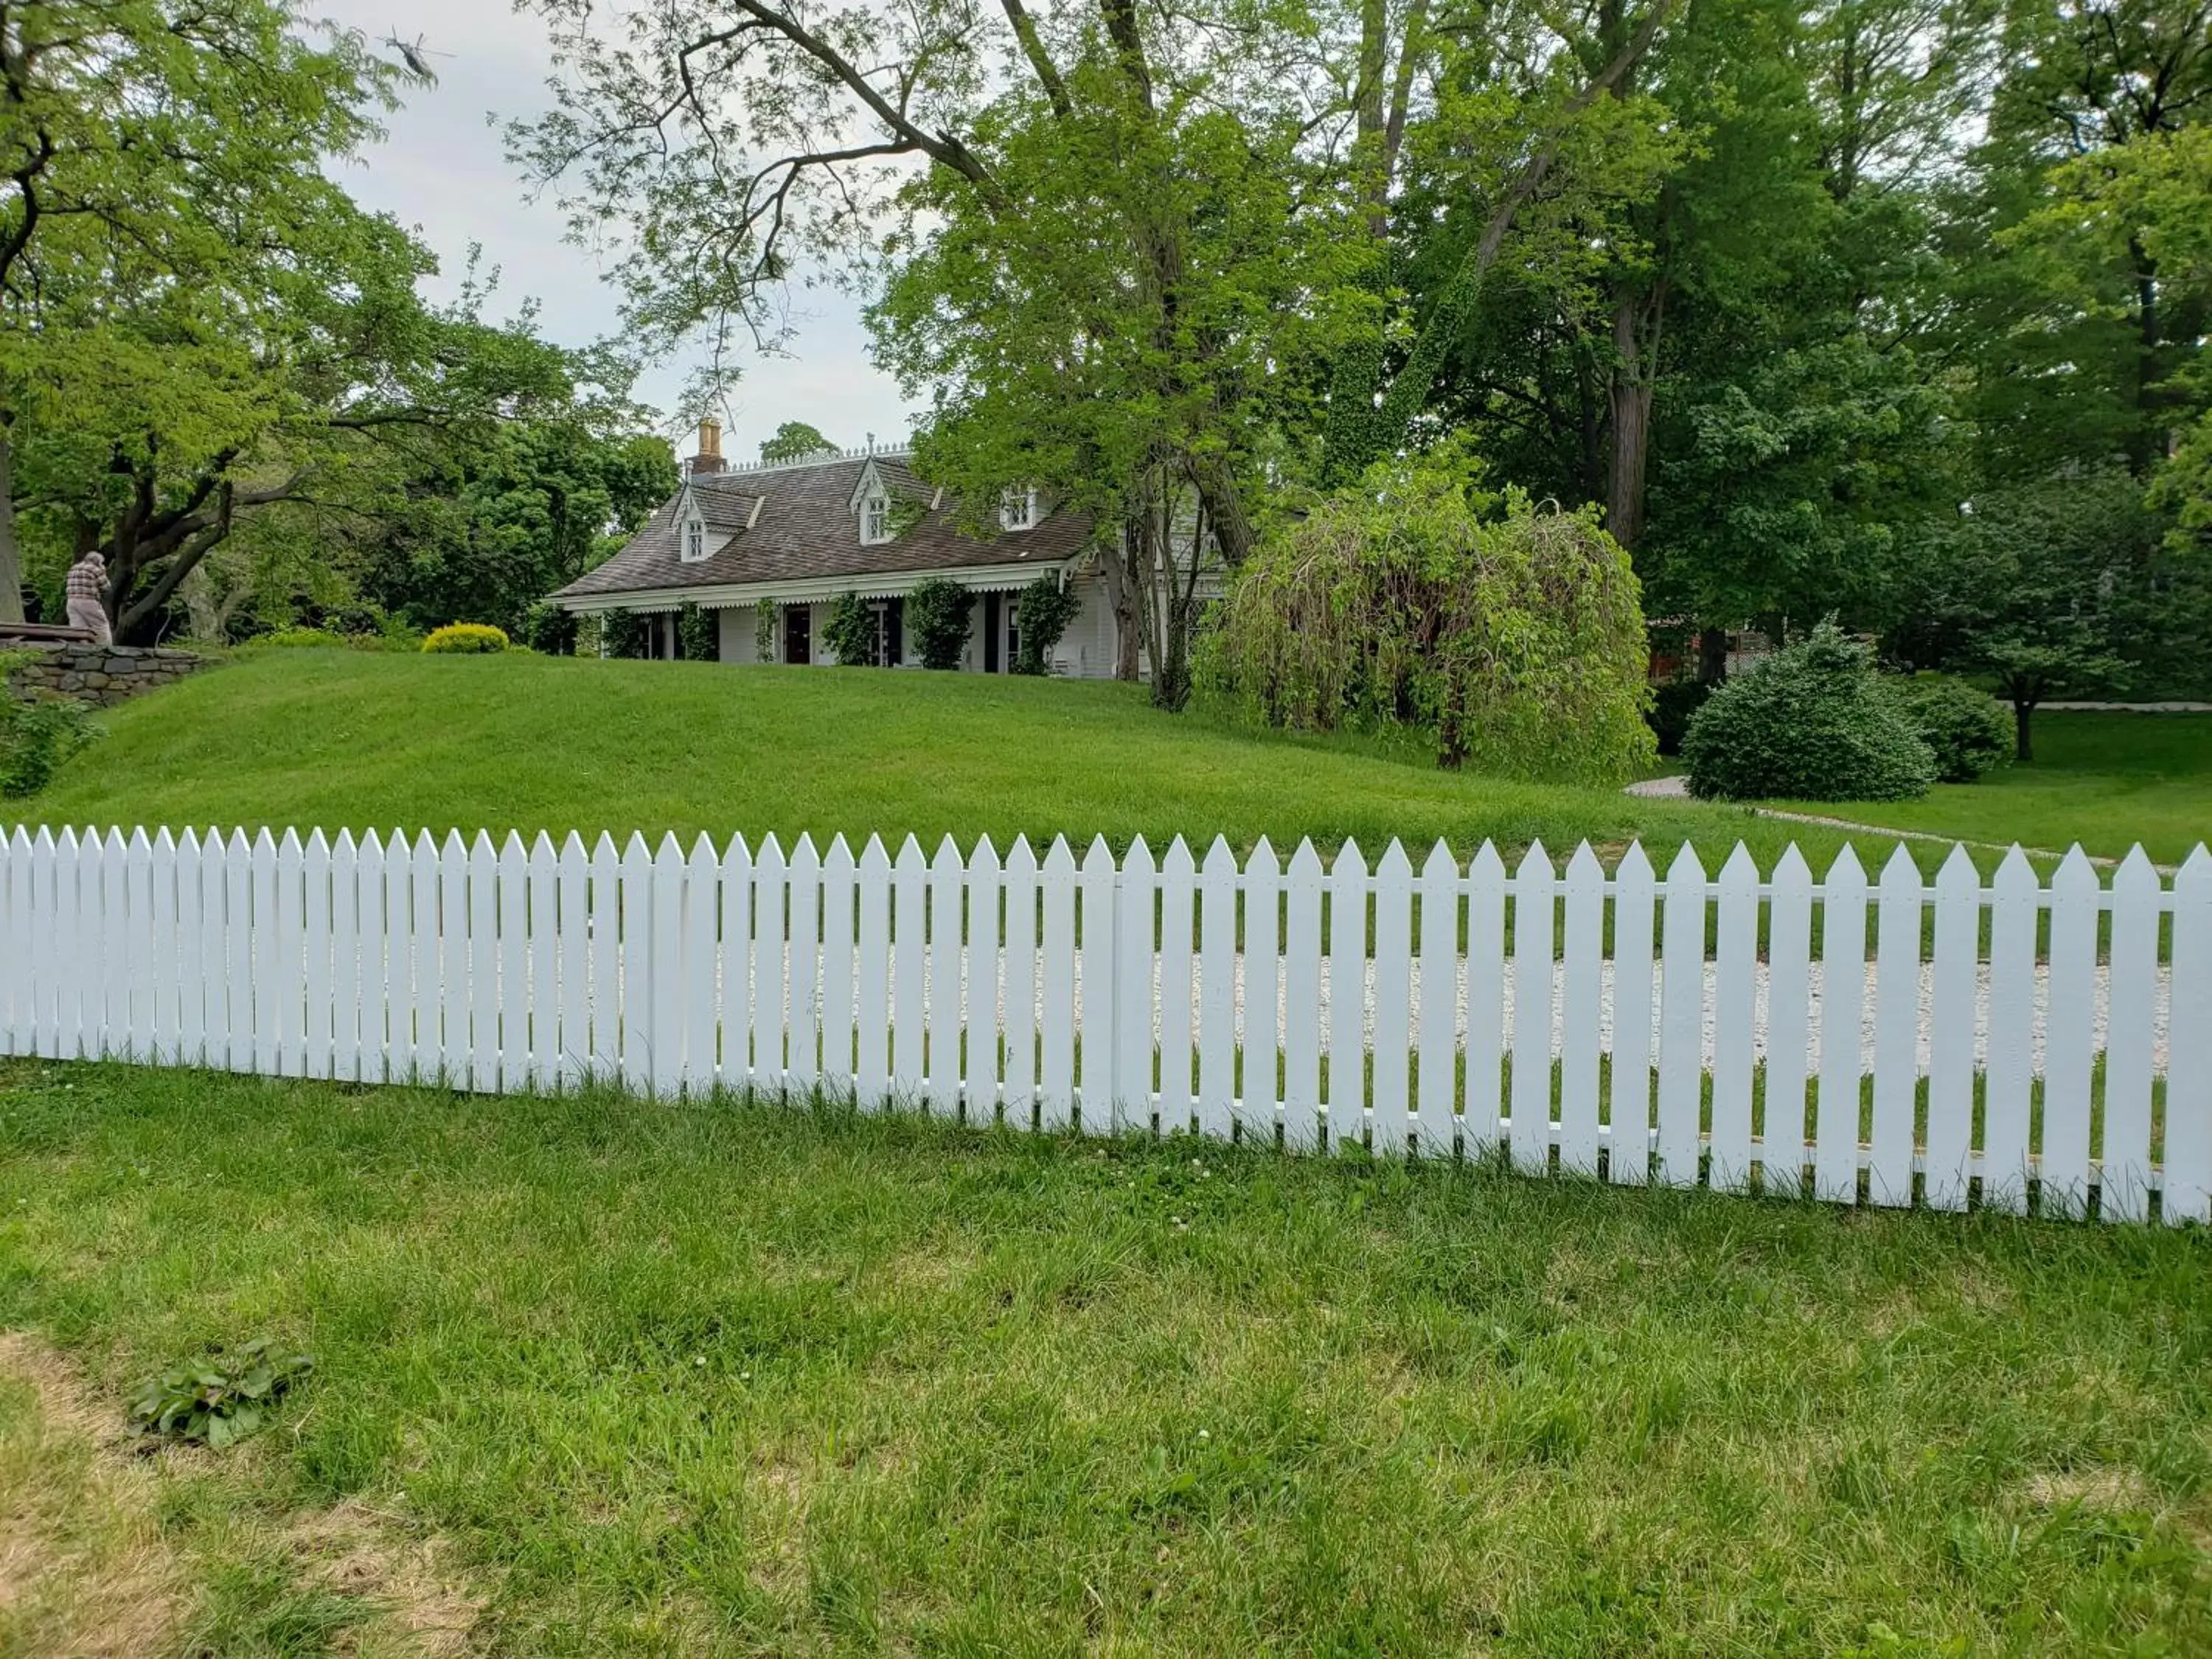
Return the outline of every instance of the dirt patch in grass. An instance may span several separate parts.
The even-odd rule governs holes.
[[[2135,1469],[2115,1467],[2039,1473],[2021,1484],[2018,1495],[2027,1504],[2040,1509],[2055,1509],[2070,1505],[2107,1513],[2146,1513],[2159,1507],[2148,1480]]]
[[[64,1358],[27,1335],[0,1332],[0,1648],[86,1659],[158,1652],[174,1637],[188,1598],[190,1574],[155,1519],[159,1475],[123,1450],[129,1431],[120,1412],[100,1403]]]
[[[99,1396],[65,1357],[27,1333],[0,1333],[0,1650],[85,1659],[158,1653],[177,1646],[191,1627],[207,1565],[186,1531],[161,1522],[165,1483],[214,1474],[234,1475],[241,1467],[196,1447],[167,1446],[151,1456],[119,1407]],[[418,1536],[403,1519],[350,1499],[331,1508],[292,1516],[272,1538],[230,1530],[210,1554],[231,1559],[274,1542],[300,1585],[361,1603],[362,1620],[337,1633],[339,1651],[450,1659],[471,1652],[484,1601],[447,1562],[441,1540]]]
[[[391,1631],[404,1638],[402,1650],[428,1659],[451,1659],[470,1652],[485,1601],[450,1567],[441,1540],[412,1537],[404,1522],[358,1500],[348,1499],[331,1508],[301,1516],[283,1534],[305,1583],[372,1605],[381,1611]]]

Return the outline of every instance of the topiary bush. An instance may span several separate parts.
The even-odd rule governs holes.
[[[509,649],[510,641],[504,630],[488,624],[455,623],[435,629],[425,638],[421,648],[425,654],[484,654],[501,653]]]
[[[1938,781],[1954,783],[1972,783],[2010,758],[2014,744],[2014,719],[2008,710],[1995,698],[1957,679],[1929,674],[1894,679],[1888,685],[1912,727],[1934,754]]]
[[[296,648],[344,648],[353,642],[349,637],[328,629],[307,626],[291,626],[258,635],[244,642],[243,648],[252,650]]]
[[[1874,800],[1910,799],[1924,793],[1936,777],[1935,757],[1875,671],[1871,651],[1827,621],[1805,639],[1764,659],[1718,687],[1691,720],[1681,747],[1691,793],[1701,798]]]
[[[968,591],[958,584],[942,578],[933,578],[920,582],[906,598],[904,620],[922,667],[940,671],[957,670],[967,644],[972,623],[972,599]]]

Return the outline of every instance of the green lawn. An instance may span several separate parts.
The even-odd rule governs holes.
[[[1151,710],[1139,688],[1089,682],[506,657],[463,659],[289,649],[250,656],[103,716],[107,735],[32,802],[0,806],[50,823],[445,828],[694,835],[829,833],[1012,837],[1192,838],[1225,835],[1242,850],[1264,834],[1285,848],[1304,836],[1328,848],[1352,836],[1372,850],[1395,836],[1417,848],[1441,836],[1467,853],[1488,836],[1513,849],[1537,838],[1562,852],[1584,838],[1613,849],[1637,836],[1666,854],[1689,837],[1717,862],[1742,836],[1767,863],[1794,837],[1821,862],[1842,842],[1835,835],[1762,823],[1737,808],[1632,799],[1615,792],[1452,775],[1340,744],[1259,737]]]
[[[96,1407],[161,1363],[265,1331],[310,1349],[319,1369],[272,1431],[236,1453],[126,1466],[111,1492],[94,1453],[34,1426],[33,1393],[0,1364],[1,1551],[49,1569],[0,1609],[0,1650],[61,1650],[69,1597],[101,1558],[45,1536],[127,1538],[169,1584],[164,1652],[384,1652],[395,1613],[331,1568],[331,1516],[377,1517],[387,1559],[411,1549],[446,1565],[483,1649],[527,1653],[894,1653],[2183,1654],[2212,1647],[2212,1238],[2189,1231],[1893,1214],[1149,1144],[1087,1144],[783,1108],[465,1097],[99,1066],[0,1065],[0,1324],[74,1362]]]
[[[2034,721],[2035,763],[2006,766],[1972,786],[1939,785],[1923,800],[1887,804],[1777,803],[1791,808],[1895,828],[2062,851],[2077,841],[2093,854],[2119,858],[2137,841],[2160,863],[2179,863],[2198,842],[2212,839],[2212,715],[2060,712],[2039,714]]]

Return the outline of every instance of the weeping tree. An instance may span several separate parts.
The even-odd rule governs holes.
[[[1654,752],[1645,720],[1647,650],[1638,585],[1626,553],[1599,527],[1594,508],[1570,514],[1533,503],[1520,491],[1482,492],[1474,461],[1458,445],[1371,469],[1360,487],[1336,494],[1294,526],[1267,538],[1237,575],[1199,652],[1200,684],[1206,695],[1251,724],[1302,730],[1411,728],[1428,734],[1441,767],[1611,782],[1630,774]]]

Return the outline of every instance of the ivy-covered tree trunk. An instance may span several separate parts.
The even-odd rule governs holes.
[[[0,623],[26,621],[22,597],[22,568],[13,504],[13,447],[4,429],[0,429]]]

